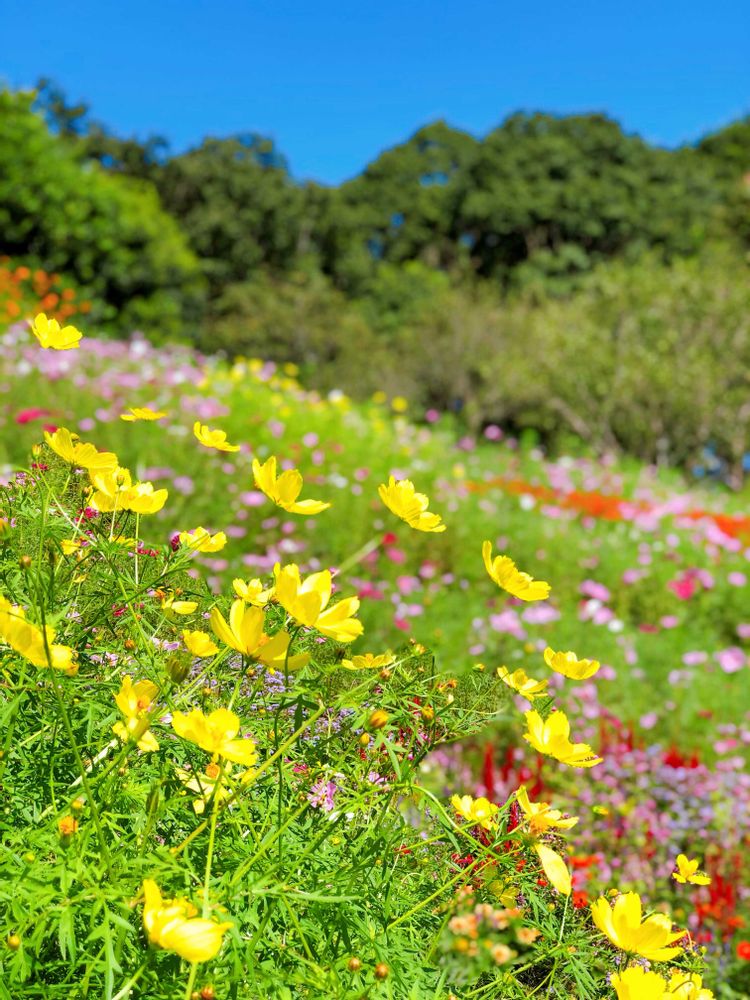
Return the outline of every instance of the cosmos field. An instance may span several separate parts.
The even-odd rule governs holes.
[[[408,412],[406,401],[377,394],[368,404],[355,404],[340,392],[323,397],[300,388],[295,369],[246,358],[230,363],[179,347],[153,347],[140,337],[116,342],[86,337],[78,351],[41,350],[22,323],[2,335],[0,442],[3,481],[11,491],[31,489],[57,468],[43,437],[62,426],[118,457],[137,480],[169,492],[165,506],[135,525],[141,539],[128,557],[142,572],[181,546],[179,535],[200,525],[212,536],[223,531],[227,545],[194,556],[180,578],[179,599],[207,611],[240,578],[273,583],[276,564],[295,563],[303,575],[331,570],[335,595],[357,595],[364,634],[346,655],[433,656],[437,689],[465,683],[476,693],[499,666],[549,678],[549,692],[561,700],[575,734],[604,759],[584,773],[532,752],[522,737],[527,700],[495,683],[485,712],[477,705],[442,738],[425,738],[413,761],[415,778],[444,803],[455,793],[502,805],[521,785],[581,820],[565,837],[573,890],[563,893],[581,922],[599,892],[637,890],[648,907],[667,908],[711,959],[705,983],[726,990],[717,996],[742,996],[748,981],[747,879],[750,818],[748,671],[750,664],[750,525],[743,499],[710,482],[689,485],[675,474],[581,453],[548,458],[529,441],[515,441],[490,424],[478,438],[463,435],[449,415]],[[306,495],[332,505],[312,517],[296,516],[269,499],[254,480],[252,462],[273,456],[281,469],[300,469]],[[413,530],[380,502],[377,487],[391,478],[413,480],[448,528],[442,532]],[[552,587],[547,600],[522,600],[498,588],[482,565],[482,540]],[[308,812],[336,814],[347,782],[334,763],[316,770],[309,761],[295,765],[295,790],[309,767]],[[468,932],[469,958],[481,965],[461,996],[493,996],[491,986],[518,967],[518,945],[495,941],[490,971]],[[385,947],[366,987],[395,996],[440,996],[441,982],[461,987],[462,977],[416,978],[412,994],[400,991]],[[570,969],[549,971],[549,955],[540,982],[545,989],[559,974],[560,996],[610,996],[613,989]],[[544,666],[547,646],[601,662],[595,678],[574,682]],[[671,877],[678,852],[700,859],[711,882],[686,888]],[[225,431],[236,452],[200,447],[193,430],[196,423]],[[315,995],[310,963],[331,970],[309,940],[305,974],[294,973],[299,995]],[[166,610],[166,625],[154,633],[160,656],[184,648]],[[148,407],[166,415],[155,421],[123,421],[130,407]],[[338,980],[330,995],[359,996],[366,980]],[[120,997],[113,972],[120,959],[104,975],[106,995]],[[468,809],[480,844],[492,828]],[[33,981],[32,964],[12,966],[17,981]],[[58,498],[62,505],[82,474],[73,470]],[[218,677],[205,688],[209,708],[224,686]],[[353,734],[381,736],[377,725],[360,722]],[[299,913],[291,922],[305,942],[307,913]],[[119,671],[116,639],[102,661]],[[291,688],[288,678],[274,691],[282,707]],[[368,780],[388,782],[387,768],[375,766]],[[187,996],[196,994],[197,972],[190,971]],[[426,721],[426,691],[414,700]],[[78,842],[77,821],[61,838]],[[256,913],[256,929],[276,919]],[[110,618],[130,605],[112,602]],[[187,628],[203,628],[199,610]],[[361,704],[372,707],[375,686]],[[62,959],[76,952],[68,940]],[[513,806],[504,822],[513,829]],[[236,688],[232,707],[243,704]]]

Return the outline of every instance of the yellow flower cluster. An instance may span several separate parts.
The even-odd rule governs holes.
[[[303,577],[297,564],[275,564],[272,588],[259,579],[233,580],[234,599],[227,618],[214,606],[209,619],[214,638],[205,631],[185,629],[180,632],[185,649],[197,659],[218,656],[223,646],[272,670],[300,671],[310,662],[308,652],[292,652],[298,633],[309,628],[336,642],[350,644],[363,633],[357,595],[333,600],[333,578],[328,569]],[[241,718],[227,707],[206,714],[198,709],[171,713],[173,733],[211,756],[203,771],[176,769],[184,788],[197,794],[193,807],[200,814],[212,803],[214,823],[217,809],[232,805],[237,788],[254,781],[258,755],[254,740],[241,737]],[[102,452],[65,428],[44,435],[47,444],[64,462],[89,472],[91,505],[101,512],[155,513],[163,507],[169,495],[149,482],[135,482],[113,452]],[[196,964],[216,957],[230,923],[208,919],[206,902],[203,916],[184,898],[164,899],[155,881],[143,881],[143,925],[150,943]],[[671,919],[660,912],[643,917],[641,897],[631,892],[617,896],[613,905],[603,896],[590,906],[594,924],[617,948],[656,963],[678,956],[685,931],[673,929]],[[575,768],[591,768],[601,761],[589,745],[571,741],[569,720],[561,710],[549,712],[548,679],[536,680],[520,668],[511,672],[501,665],[496,676],[530,703],[541,697],[540,711],[525,711],[525,741],[539,753]],[[564,858],[549,844],[579,821],[544,802],[532,802],[524,785],[514,793],[522,817],[521,832],[530,842],[549,881],[561,895],[570,896],[573,882]],[[0,639],[34,665],[76,673],[76,654],[70,647],[54,644],[54,629],[29,623],[23,609],[0,597]],[[125,675],[113,700],[122,717],[111,727],[120,740],[150,754],[161,748],[150,728],[160,691],[154,682]],[[660,1000],[676,994],[701,1000],[713,997],[695,974],[673,972],[670,980],[636,965],[611,977],[619,1000]],[[294,468],[279,473],[277,458],[273,454],[262,464],[256,457],[251,466],[256,487],[286,513],[315,516],[332,506],[326,501],[300,498],[304,484],[302,474]],[[446,526],[410,480],[391,477],[377,489],[384,506],[413,529],[425,533],[444,533]],[[484,541],[481,554],[488,576],[502,591],[523,602],[547,600],[551,585],[521,571],[508,555],[493,555],[491,541]],[[501,836],[502,808],[485,797],[452,795],[450,805],[484,843]],[[590,679],[600,668],[600,662],[546,647],[543,657],[548,669],[575,681]],[[41,347],[62,350],[77,348],[82,334],[40,314],[30,326]],[[178,534],[186,552],[218,553],[228,543],[224,531],[213,534],[201,526]],[[385,678],[396,659],[391,652],[354,654],[338,661],[346,671],[382,670]],[[238,452],[242,446],[228,442],[226,432],[195,422],[192,435],[204,447],[221,452]],[[673,877],[677,882],[704,885],[711,880],[699,870],[699,862],[680,854]],[[199,603],[177,599],[174,593],[156,591],[166,618],[195,613]],[[148,407],[132,407],[120,417],[125,422],[156,422],[168,414]],[[379,707],[371,712],[366,729],[376,731],[389,725],[389,712]],[[286,614],[269,627],[264,609],[272,602]],[[67,538],[60,544],[65,555],[78,554],[82,542]],[[226,780],[234,763],[245,769],[229,793]]]

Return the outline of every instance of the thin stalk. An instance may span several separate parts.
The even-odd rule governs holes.
[[[52,686],[54,691],[65,730],[79,770],[83,787],[86,793],[87,803],[90,807],[100,845],[100,849],[110,877],[112,877],[111,859],[106,843],[99,813],[88,778],[85,767],[78,748],[66,706],[59,690],[57,680],[53,678]]]

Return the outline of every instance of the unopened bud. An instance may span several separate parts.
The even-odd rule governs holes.
[[[389,717],[388,713],[382,709],[376,709],[371,714],[368,721],[368,728],[376,730],[381,729],[388,723]]]
[[[16,951],[20,948],[21,944],[21,937],[17,934],[10,934],[6,940],[7,946],[11,951]]]
[[[375,967],[374,971],[374,975],[376,979],[381,980],[385,980],[389,975],[390,970],[388,966],[384,963],[378,963]]]
[[[362,967],[362,963],[360,959],[356,957],[353,957],[348,960],[347,967],[350,972],[355,973],[359,971]]]
[[[32,565],[32,558],[28,555],[23,555],[18,559],[18,564],[21,569],[26,570],[30,569]]]
[[[177,655],[172,655],[167,660],[165,664],[166,671],[171,679],[176,683],[180,683],[185,680],[189,673],[191,668],[191,662],[187,659]]]

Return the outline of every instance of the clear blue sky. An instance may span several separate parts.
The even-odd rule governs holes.
[[[246,130],[271,135],[289,160],[294,176],[334,183],[358,173],[381,150],[407,137],[419,126],[437,117],[481,135],[515,110],[604,111],[652,142],[669,145],[690,141],[750,111],[750,0],[589,0],[513,0],[298,0],[0,0],[0,79],[13,86],[30,86],[40,74],[51,76],[75,99],[90,102],[93,115],[121,134],[163,133],[178,150],[199,142],[202,137]]]

